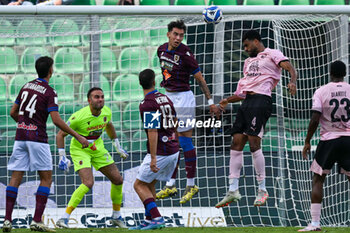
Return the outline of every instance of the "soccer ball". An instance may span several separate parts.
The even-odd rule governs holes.
[[[221,21],[222,17],[222,12],[220,8],[216,6],[211,6],[209,7],[204,9],[202,14],[203,16],[204,21],[207,23],[212,23],[217,24]]]

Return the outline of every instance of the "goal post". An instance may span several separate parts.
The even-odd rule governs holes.
[[[202,19],[203,6],[102,6],[12,7],[0,7],[0,127],[0,227],[5,213],[5,190],[11,174],[6,168],[13,147],[16,124],[9,116],[10,108],[23,83],[35,78],[34,62],[38,57],[47,55],[54,58],[54,74],[50,84],[57,90],[61,116],[65,121],[75,111],[87,105],[86,95],[89,87],[98,86],[104,90],[106,105],[112,109],[112,120],[122,145],[131,155],[128,160],[122,161],[114,149],[107,135],[103,134],[106,148],[110,151],[124,178],[122,213],[128,226],[133,226],[143,219],[143,205],[134,191],[133,186],[138,167],[146,153],[146,138],[137,108],[144,95],[138,83],[138,73],[144,68],[152,68],[156,74],[156,85],[160,92],[165,92],[159,84],[162,78],[156,53],[157,47],[166,42],[167,24],[172,20],[183,19],[188,27],[184,41],[193,51],[216,103],[223,98],[232,95],[242,74],[244,61],[247,57],[242,47],[242,34],[249,29],[257,29],[261,34],[263,43],[267,47],[281,50],[290,60],[298,72],[297,94],[294,98],[288,93],[287,86],[290,77],[283,71],[281,80],[272,94],[273,102],[273,113],[266,126],[262,146],[266,162],[266,183],[270,197],[265,206],[257,208],[252,205],[258,190],[251,154],[248,145],[244,148],[244,165],[242,169],[239,188],[243,198],[239,201],[221,209],[215,209],[215,204],[222,199],[228,189],[229,161],[231,139],[230,130],[240,103],[229,105],[221,120],[222,127],[197,127],[194,131],[193,142],[197,151],[197,181],[200,191],[192,200],[184,205],[178,204],[186,186],[186,171],[182,152],[177,180],[178,196],[157,201],[168,225],[193,227],[210,226],[295,226],[306,225],[310,220],[310,196],[312,175],[309,169],[312,160],[302,160],[301,151],[306,134],[310,113],[312,96],[315,90],[329,81],[328,66],[332,61],[341,60],[348,66],[349,6],[222,6],[223,20],[217,25],[206,24]],[[94,171],[95,185],[73,213],[71,223],[73,227],[110,227],[106,221],[111,217],[110,183],[100,172]],[[73,192],[81,184],[78,175],[71,170],[67,175],[57,169],[58,158],[55,137],[57,129],[49,118],[48,125],[49,141],[54,163],[53,185],[45,213],[45,222],[52,226],[61,216]],[[338,175],[335,168],[326,179],[321,224],[331,226],[349,226],[349,185],[346,177]],[[23,179],[13,217],[15,227],[28,227],[32,217],[38,178],[34,172],[28,172]],[[191,88],[196,98],[196,119],[206,121],[211,119],[207,102],[197,83],[191,78]],[[313,153],[319,139],[319,132],[312,139]],[[66,137],[66,150],[69,154],[69,137]],[[165,184],[158,183],[157,191]]]

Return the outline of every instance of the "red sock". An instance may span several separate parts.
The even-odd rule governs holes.
[[[49,187],[39,186],[36,195],[36,207],[34,216],[33,220],[36,222],[41,222],[42,220],[42,216],[45,209],[49,193],[50,193],[50,189]]]
[[[146,208],[146,212],[150,212],[152,219],[154,219],[158,217],[162,217],[161,216],[159,212],[156,204],[154,198],[150,198],[146,199],[143,203]]]
[[[196,174],[196,151],[194,147],[193,149],[188,151],[184,152],[185,163],[187,175],[187,178],[194,178]]]

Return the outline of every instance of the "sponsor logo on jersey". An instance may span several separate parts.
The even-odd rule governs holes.
[[[28,125],[26,125],[23,121],[22,123],[18,123],[17,128],[21,129],[30,130],[34,131],[37,130],[37,126],[32,124]]]
[[[162,61],[161,66],[161,68],[166,69],[172,71],[174,65],[168,62],[164,61]]]
[[[176,61],[172,59],[165,56],[161,56],[160,59],[162,62],[167,62],[165,61],[176,64],[177,65],[178,65],[180,64]]]
[[[107,124],[105,123],[103,124],[102,124],[94,126],[89,127],[85,130],[89,131],[101,129],[105,127],[106,127]]]

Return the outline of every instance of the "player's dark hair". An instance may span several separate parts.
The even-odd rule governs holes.
[[[99,87],[93,87],[88,91],[87,96],[88,100],[89,99],[92,92],[96,90],[99,90],[103,92],[103,90]]]
[[[330,75],[336,78],[344,78],[342,77],[346,76],[346,65],[341,61],[338,60],[336,61],[332,63],[331,62],[330,71]]]
[[[53,59],[47,56],[43,56],[43,57],[38,58],[35,63],[35,68],[39,78],[46,78],[48,76],[50,68],[51,68],[54,62]]]
[[[151,69],[145,69],[139,73],[139,82],[143,89],[148,89],[152,88],[153,84],[153,82],[155,79],[155,74],[153,70]]]
[[[186,32],[186,25],[185,25],[183,20],[176,20],[178,21],[173,21],[168,24],[168,32],[170,32],[174,29],[173,28],[183,29],[185,34]]]
[[[243,42],[248,39],[248,40],[252,40],[250,41],[257,39],[259,41],[261,41],[261,36],[259,32],[255,30],[248,30],[250,31],[246,31],[243,36],[242,38],[242,42]]]

